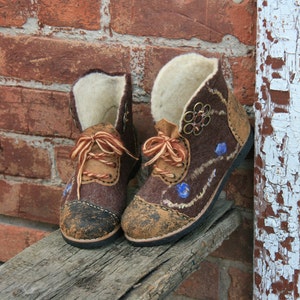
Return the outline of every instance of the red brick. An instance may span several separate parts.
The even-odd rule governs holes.
[[[20,88],[8,87],[4,86],[0,86],[0,129],[28,133],[28,109],[22,102],[22,89]]]
[[[45,91],[37,90],[23,89],[23,94],[24,103],[28,108],[28,127],[29,133],[32,133],[45,136],[49,135],[52,136],[56,136],[71,137],[74,130],[76,131],[69,109],[69,93],[56,92],[52,91]]]
[[[55,149],[56,165],[59,175],[63,182],[66,183],[70,178],[73,174],[75,169],[76,163],[75,161],[71,160],[70,155],[71,151],[73,147],[69,146],[57,146]]]
[[[100,29],[100,0],[93,0],[85,1],[71,0],[67,1],[63,0],[54,0],[50,1],[46,0],[40,0],[38,4],[38,16],[40,23],[45,24],[52,26],[56,26],[80,28],[91,30],[95,30]]]
[[[230,274],[231,282],[230,287],[228,293],[228,299],[231,300],[249,300],[253,299],[252,296],[252,280],[253,282],[252,276],[253,278],[252,273],[251,271],[247,272],[232,267],[228,269],[229,276]]]
[[[59,208],[62,191],[61,187],[30,183],[23,183],[1,180],[0,183],[1,192],[0,197],[0,214],[8,215],[36,221],[54,224],[58,224],[59,218]]]
[[[29,89],[20,87],[0,86],[0,129],[29,134],[48,136],[53,136],[70,137],[77,132],[69,110],[69,93],[43,90]]]
[[[226,193],[228,200],[234,201],[235,205],[252,210],[253,208],[254,200],[253,202],[254,180],[253,169],[238,168],[232,173],[224,189]]]
[[[4,180],[0,180],[0,191],[1,189],[0,198],[0,214],[2,214],[12,216],[18,216],[19,206],[19,196],[21,185],[20,183],[15,183],[15,184]]]
[[[247,105],[253,105],[257,98],[255,92],[255,81],[256,71],[255,73],[256,65],[255,56],[251,54],[245,57],[231,58],[229,60],[232,69],[233,77],[234,94],[241,103]]]
[[[37,229],[23,227],[5,224],[0,224],[0,241],[1,245],[0,250],[0,261],[4,262],[8,260],[16,255],[27,247],[31,245],[49,234],[49,232]]]
[[[32,11],[34,7],[34,6],[30,0],[1,0],[0,3],[1,10],[0,11],[0,26],[7,27],[15,26],[16,27],[20,27],[26,23],[28,17],[32,15]]]
[[[244,218],[242,224],[238,227],[236,231],[233,232],[227,240],[225,240],[221,246],[210,255],[212,256],[230,260],[235,261],[239,261],[244,263],[248,265],[252,265],[253,251],[253,220]]]
[[[27,184],[25,183],[21,185],[19,198],[20,197],[19,215],[20,217],[36,221],[44,222],[54,224],[59,224],[59,208],[61,197],[62,192],[62,188],[54,186],[48,186],[36,184]]]
[[[31,145],[25,141],[18,139],[14,138],[10,138],[2,136],[0,143],[0,172],[6,175],[21,176],[21,177],[49,179],[51,175],[51,163],[48,151],[37,146]]]
[[[201,263],[199,270],[195,272],[186,279],[178,288],[175,292],[175,294],[182,295],[189,297],[193,299],[204,300],[215,300],[219,299],[219,269],[217,265],[209,262],[205,262]]]
[[[118,44],[89,43],[81,42],[67,41],[42,37],[20,36],[5,36],[0,34],[0,75],[5,76],[19,78],[26,80],[33,80],[43,82],[44,84],[59,83],[72,83],[81,75],[91,69],[101,69],[106,72],[130,72],[130,57],[129,48]]]
[[[219,6],[220,2],[219,0],[214,0],[214,7],[210,10],[211,14],[211,22],[220,25],[215,30],[221,30],[225,22],[229,22],[231,25],[231,29],[232,31],[228,34],[231,34],[238,38],[240,42],[249,45],[255,45],[256,41],[256,24],[257,14],[256,16],[257,8],[257,2],[254,0],[245,0],[240,3],[235,3],[231,0],[223,1],[225,7],[225,13],[222,12],[223,7]],[[214,9],[218,7],[218,13],[220,17],[224,14],[226,18],[223,19],[224,23],[214,20]],[[207,0],[208,3],[212,3],[212,1]]]
[[[225,0],[221,1],[217,0],[198,1],[194,0],[188,1],[171,1],[173,2],[155,0],[150,2],[145,0],[132,2],[124,0],[110,0],[111,25],[113,30],[122,34],[130,34],[140,36],[152,36],[170,38],[176,39],[180,38],[187,39],[196,38],[207,41],[214,42],[220,42],[224,36],[228,34],[236,36],[242,43],[255,45],[256,1],[252,0],[243,1],[239,5],[230,0]]]

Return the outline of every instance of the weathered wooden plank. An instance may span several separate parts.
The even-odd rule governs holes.
[[[204,260],[210,253],[217,249],[228,236],[237,228],[241,221],[240,213],[236,210],[230,211],[232,212],[227,213],[225,218],[216,224],[208,231],[202,234],[197,231],[195,231],[192,235],[185,238],[176,245],[170,248],[164,253],[162,253],[160,258],[163,262],[158,269],[153,272],[146,278],[141,281],[141,285],[137,288],[130,291],[125,299],[138,300],[163,299],[181,283],[185,278],[199,267],[200,262]]]
[[[156,247],[135,247],[130,244],[122,237],[112,244],[99,249],[89,250],[78,249],[65,243],[62,239],[59,231],[55,232],[27,249],[0,267],[0,299],[121,299],[161,299],[172,291],[190,273],[197,268],[199,262],[220,245],[240,223],[240,215],[237,209],[231,209],[231,203],[227,201],[219,201],[212,211],[206,222],[192,233],[175,243]]]

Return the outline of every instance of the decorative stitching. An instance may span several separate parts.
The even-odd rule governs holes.
[[[210,185],[213,179],[216,175],[216,169],[214,169],[210,175],[207,182],[203,187],[202,191],[198,194],[197,194],[195,198],[193,198],[190,202],[186,203],[175,203],[167,199],[162,200],[162,203],[166,205],[171,208],[177,208],[181,209],[188,208],[194,205],[198,200],[202,199],[207,189]]]
[[[250,127],[247,120],[246,121],[247,117],[246,113],[239,102],[236,100],[232,98],[234,98],[233,94],[229,91],[228,92],[228,101],[225,99],[221,92],[216,89],[212,89],[208,87],[207,87],[209,92],[218,96],[222,103],[226,105],[227,109],[228,119],[228,123],[231,130],[234,136],[238,142],[241,146],[245,143],[246,139],[242,136],[240,135],[245,135],[240,133],[243,131],[239,130],[244,127],[242,125],[248,126],[248,135],[246,134],[248,137],[249,133]],[[236,117],[236,122],[240,123],[238,124],[233,125],[234,121],[233,120],[233,112]]]
[[[223,104],[227,107],[228,102],[227,102],[225,98],[221,92],[214,88],[213,89],[207,86],[208,91],[212,94],[217,95]]]
[[[194,170],[190,177],[192,181],[193,180],[197,180],[197,177],[202,175],[201,174],[203,173],[205,169],[218,162],[225,159],[226,160],[228,161],[232,159],[236,156],[240,149],[238,144],[237,144],[233,152],[226,156],[219,156],[210,160],[209,160],[201,165],[201,166]]]
[[[234,95],[231,93],[229,93],[228,102],[228,120],[229,126],[234,136],[240,145],[243,146],[246,142],[249,135],[250,130],[250,126],[248,121],[246,112],[245,111],[240,103],[234,99]]]
[[[126,101],[124,108],[125,112],[124,110],[123,120],[122,118],[123,125],[123,129],[122,127],[123,133],[124,133],[126,129],[127,123],[129,120],[128,116],[129,114],[128,105]]]
[[[96,209],[100,211],[105,212],[111,215],[114,219],[119,220],[121,219],[118,216],[107,209],[100,207],[85,201],[73,201],[68,203],[67,202],[66,206],[71,206],[73,204],[84,204],[92,208]]]
[[[182,219],[187,220],[191,220],[194,218],[191,218],[180,212],[169,208],[165,206],[153,203],[149,203],[142,199],[140,196],[136,195],[134,201],[140,202],[140,205],[145,205],[152,208],[161,209],[170,213],[176,215]]]

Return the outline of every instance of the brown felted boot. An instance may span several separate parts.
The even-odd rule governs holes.
[[[152,92],[151,105],[152,114],[156,124],[157,136],[147,140],[143,146],[144,155],[152,158],[146,163],[153,166],[152,173],[125,211],[122,217],[122,227],[127,239],[136,245],[145,246],[157,245],[176,240],[189,232],[196,226],[203,222],[222,189],[227,178],[232,171],[246,155],[250,149],[253,142],[252,131],[246,114],[242,107],[229,90],[222,74],[220,64],[217,59],[204,57],[198,54],[191,53],[174,58],[161,69],[154,83]]]
[[[65,240],[72,245],[83,248],[91,248],[100,246],[116,238],[121,231],[120,222],[126,203],[127,184],[137,162],[138,150],[132,120],[132,107],[131,80],[129,75],[109,75],[97,70],[84,74],[73,86],[71,93],[71,108],[78,126],[83,131],[78,140],[72,152],[71,157],[79,160],[75,175],[71,178],[63,193],[60,216],[60,229]]]

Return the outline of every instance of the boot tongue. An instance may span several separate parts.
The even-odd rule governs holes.
[[[84,130],[81,135],[85,135],[90,136],[88,135],[93,135],[98,132],[103,131],[101,132],[106,132],[119,137],[119,135],[115,128],[112,124],[108,123],[99,123],[99,124],[92,126]]]
[[[163,119],[156,123],[155,127],[157,130],[162,132],[167,136],[171,138],[179,138],[180,136],[177,125],[166,120],[167,119]]]

